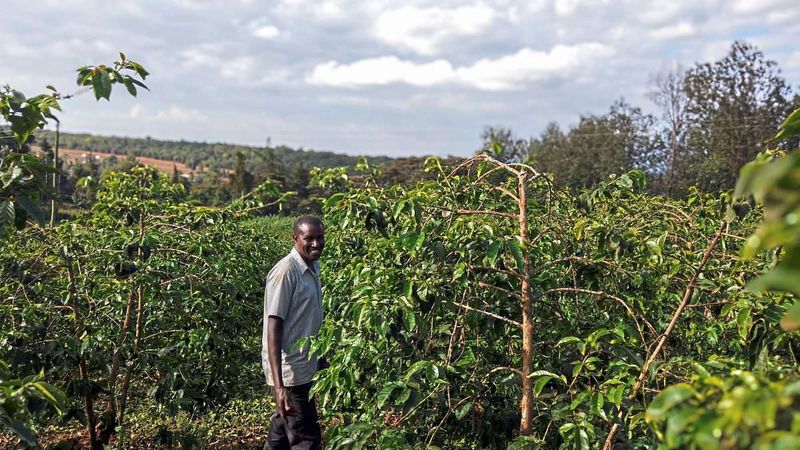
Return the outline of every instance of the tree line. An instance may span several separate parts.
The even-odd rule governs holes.
[[[317,166],[325,168],[354,165],[359,157],[326,151],[321,151],[299,148],[295,149],[284,145],[267,145],[263,147],[221,143],[192,142],[184,140],[162,140],[149,137],[143,138],[100,136],[83,133],[60,133],[61,145],[65,148],[80,149],[89,152],[99,152],[112,153],[121,157],[130,155],[160,159],[186,164],[192,170],[233,168],[237,161],[237,154],[241,153],[247,157],[247,163],[251,169],[256,168],[269,158],[279,157],[285,165],[292,167],[301,164],[309,167]],[[38,133],[39,140],[44,139],[52,143],[55,139],[55,131],[43,130]],[[377,164],[389,161],[389,157],[369,157],[370,163]]]
[[[783,118],[800,104],[800,98],[782,76],[777,63],[768,59],[754,45],[736,41],[723,58],[715,62],[698,63],[687,69],[675,67],[653,76],[649,97],[659,109],[659,115],[645,114],[641,108],[623,100],[615,101],[606,113],[581,116],[577,124],[566,129],[552,121],[538,137],[518,138],[510,129],[499,127],[489,128],[483,133],[483,150],[504,161],[525,162],[545,172],[551,173],[559,186],[575,188],[593,187],[612,174],[640,168],[649,175],[651,192],[672,196],[685,196],[692,185],[710,193],[733,188],[740,168],[764,149],[764,141],[771,137]],[[786,142],[786,149],[795,142]]]

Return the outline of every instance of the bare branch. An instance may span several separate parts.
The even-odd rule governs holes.
[[[478,313],[503,321],[521,328],[522,324],[516,321],[503,317],[499,315],[482,310],[460,303],[452,302],[454,305],[470,311]]]

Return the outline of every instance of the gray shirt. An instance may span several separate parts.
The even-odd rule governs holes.
[[[268,385],[274,386],[268,355],[268,316],[275,316],[283,319],[283,335],[281,355],[283,386],[296,386],[310,382],[317,371],[317,358],[309,357],[307,344],[304,348],[295,348],[298,340],[304,337],[315,336],[320,329],[323,317],[322,308],[322,298],[319,277],[319,266],[315,261],[312,265],[313,270],[308,266],[294,247],[291,252],[277,263],[270,271],[267,277],[264,299],[264,306],[261,359],[264,372]]]

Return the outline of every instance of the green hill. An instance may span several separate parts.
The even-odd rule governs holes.
[[[60,133],[60,147],[90,151],[147,157],[161,159],[183,163],[194,169],[204,166],[210,168],[234,168],[237,151],[243,153],[251,165],[275,158],[279,159],[288,168],[298,166],[327,168],[341,166],[352,166],[360,157],[325,151],[294,149],[286,146],[266,147],[259,147],[233,144],[162,140],[147,138],[136,138],[94,135],[81,133]],[[55,143],[55,132],[44,130],[36,134],[37,143],[42,143],[45,139],[51,143]],[[371,165],[383,165],[393,160],[387,157],[367,157]]]

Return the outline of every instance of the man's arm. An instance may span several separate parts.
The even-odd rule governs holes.
[[[283,319],[270,315],[268,318],[267,343],[268,341],[268,357],[272,375],[277,411],[282,418],[293,411],[283,384],[282,373],[282,358],[281,360],[283,333]]]

